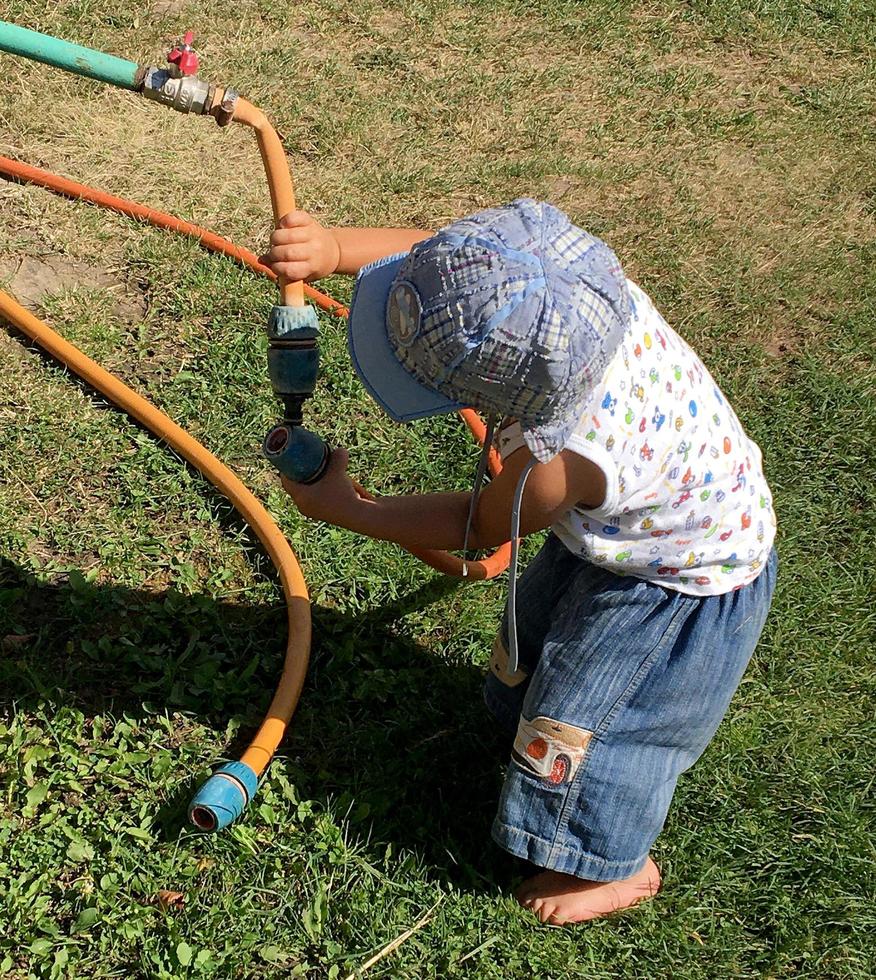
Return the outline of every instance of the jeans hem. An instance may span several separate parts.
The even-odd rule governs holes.
[[[593,881],[619,881],[632,876],[644,867],[649,853],[626,861],[611,861],[577,848],[565,847],[503,823],[497,819],[493,824],[492,837],[499,846],[514,855],[529,861],[536,866]]]

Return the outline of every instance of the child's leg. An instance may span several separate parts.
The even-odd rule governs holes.
[[[775,577],[775,555],[758,579],[744,589],[718,597],[691,597],[632,578],[620,578],[583,563],[554,611],[541,656],[529,682],[493,834],[499,845],[547,870],[524,884],[517,897],[544,921],[579,921],[629,906],[655,892],[660,878],[648,852],[663,825],[679,774],[696,762],[717,729],[757,642],[770,603]]]

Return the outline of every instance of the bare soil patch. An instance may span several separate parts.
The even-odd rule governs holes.
[[[105,269],[64,255],[52,254],[40,257],[29,255],[0,256],[0,280],[22,305],[31,309],[38,309],[47,296],[63,291],[82,287],[107,290],[115,302],[117,316],[129,322],[142,318],[146,310],[146,301],[143,295]]]

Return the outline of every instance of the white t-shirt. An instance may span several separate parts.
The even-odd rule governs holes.
[[[760,449],[745,433],[734,412],[695,352],[667,325],[645,292],[628,280],[632,304],[631,328],[585,405],[578,426],[566,446],[596,464],[604,473],[607,486],[604,502],[596,511],[575,507],[554,524],[552,529],[569,550],[618,574],[631,575],[689,594],[712,595],[728,592],[755,580],[771,551],[776,525],[770,490],[763,475]],[[499,431],[498,446],[503,458],[524,444],[519,424],[515,423]]]

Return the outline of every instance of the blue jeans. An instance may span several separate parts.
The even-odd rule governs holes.
[[[665,820],[678,777],[700,757],[721,722],[759,638],[773,595],[777,562],[775,550],[756,580],[742,589],[717,596],[690,596],[632,577],[620,577],[574,555],[552,534],[520,578],[517,601],[520,668],[514,676],[507,676],[507,612],[495,645],[484,692],[487,705],[501,724],[516,736],[492,837],[506,850],[539,866],[594,880],[619,880],[640,871]]]

